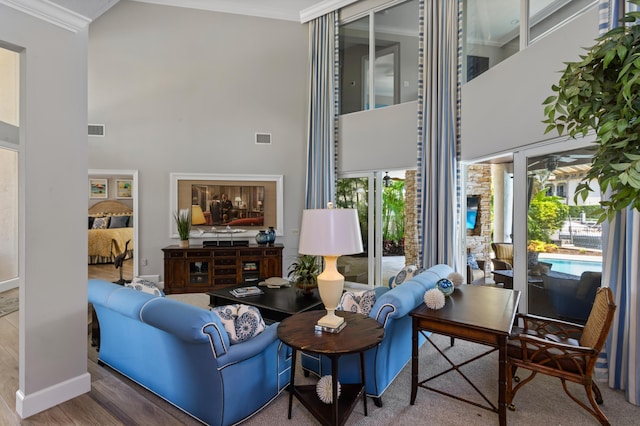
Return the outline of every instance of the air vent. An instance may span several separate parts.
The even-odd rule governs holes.
[[[98,136],[103,137],[105,134],[105,126],[102,124],[95,124],[91,125],[92,124],[88,125],[88,135],[91,136]]]
[[[258,144],[271,144],[271,134],[269,133],[256,133],[255,143]]]

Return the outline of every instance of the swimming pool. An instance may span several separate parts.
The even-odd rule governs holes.
[[[601,260],[589,260],[567,259],[547,257],[541,254],[539,260],[553,265],[551,270],[580,276],[584,271],[591,271],[602,272],[602,264]]]

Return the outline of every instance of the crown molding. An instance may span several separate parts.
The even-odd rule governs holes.
[[[297,13],[292,13],[281,8],[276,10],[273,6],[256,7],[246,6],[237,1],[229,0],[209,1],[211,0],[134,0],[134,1],[159,5],[196,9],[222,13],[237,14],[264,18],[285,20],[290,21],[298,21],[299,18]]]
[[[90,19],[56,4],[48,0],[0,0],[0,3],[17,10],[72,32],[77,32],[84,29],[91,23]]]
[[[359,0],[325,0],[305,9],[300,12],[300,22],[305,23],[309,21],[324,15],[328,13],[339,9],[347,6]]]

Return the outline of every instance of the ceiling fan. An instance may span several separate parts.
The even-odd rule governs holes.
[[[591,159],[594,155],[591,153],[582,154],[579,153],[571,154],[558,155],[554,154],[546,156],[540,157],[538,160],[528,164],[528,170],[538,170],[545,169],[551,172],[555,170],[559,167],[562,167],[564,162],[565,164],[573,163],[579,160],[586,159]],[[580,164],[584,164],[586,162],[581,160]],[[538,167],[534,167],[535,165],[539,165]]]

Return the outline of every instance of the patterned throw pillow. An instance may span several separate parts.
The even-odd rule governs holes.
[[[155,295],[164,297],[164,293],[158,288],[154,282],[141,278],[135,277],[131,283],[125,283],[125,287],[128,287],[133,289],[139,291]]]
[[[468,253],[467,256],[467,265],[468,265],[473,269],[480,269],[480,268],[475,257],[475,254],[473,253]]]
[[[409,279],[419,274],[424,271],[424,268],[419,268],[415,265],[407,265],[396,275],[390,285],[391,288],[394,288]]]
[[[212,308],[212,310],[221,320],[229,336],[230,344],[236,344],[246,341],[260,334],[265,328],[265,323],[259,311],[256,307],[240,304],[221,306]]]
[[[109,225],[110,217],[99,217],[95,218],[92,225],[92,229],[107,229]]]
[[[368,316],[372,308],[376,301],[376,295],[374,290],[366,290],[364,291],[348,291],[344,293],[337,307],[338,310],[348,311],[357,313],[361,313]]]

